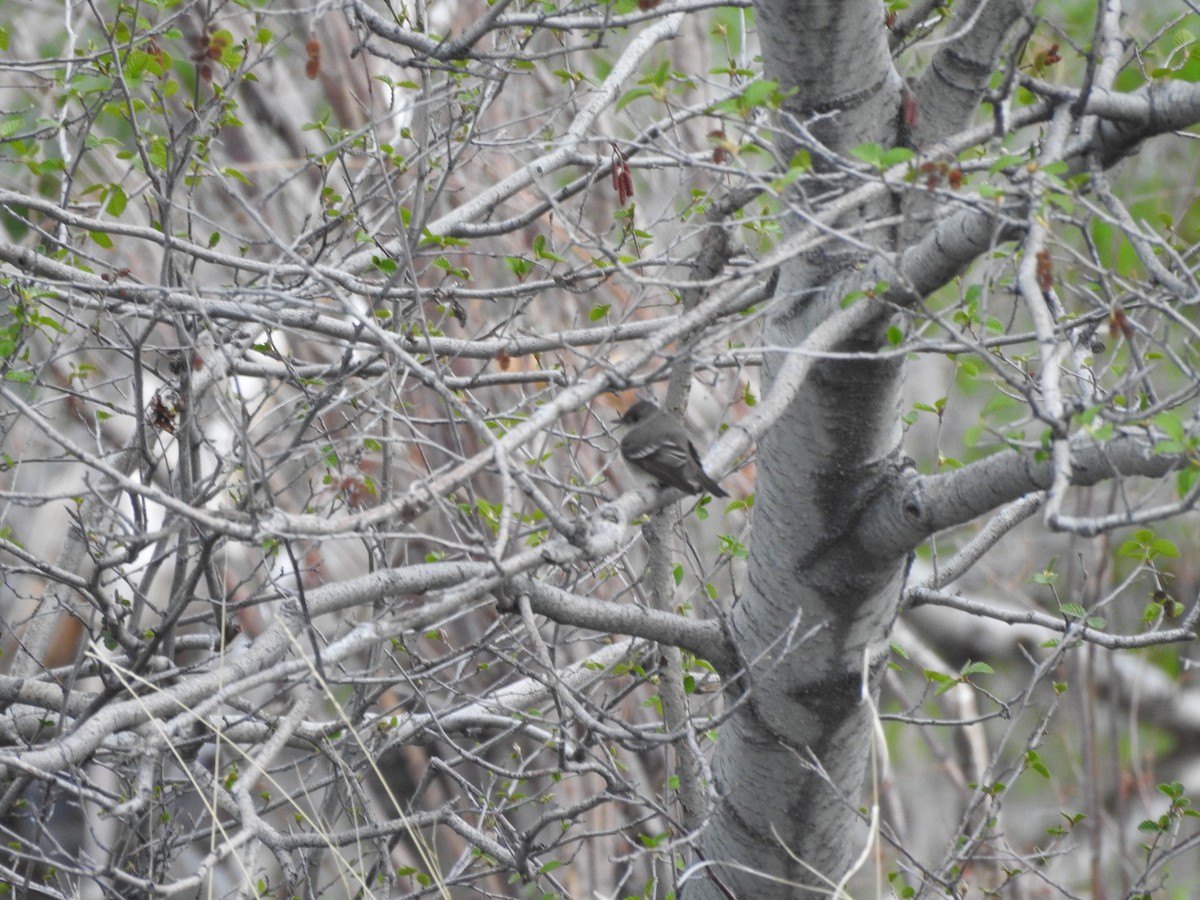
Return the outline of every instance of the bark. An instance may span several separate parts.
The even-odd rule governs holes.
[[[758,480],[748,590],[731,614],[730,635],[749,667],[742,684],[747,693],[722,730],[712,768],[720,802],[703,840],[704,872],[688,883],[694,897],[788,897],[825,895],[842,880],[867,838],[858,811],[873,733],[872,707],[863,701],[864,689],[876,694],[905,578],[908,548],[866,540],[873,505],[902,475],[898,404],[905,366],[901,358],[870,358],[881,344],[887,319],[879,315],[837,349],[861,357],[823,361],[759,444]],[[806,3],[765,1],[758,4],[766,76],[795,91],[787,103],[792,123],[812,123],[808,131],[823,143],[811,156],[827,160],[867,141],[893,146],[904,136],[902,79],[892,66],[878,6],[870,3]],[[764,344],[793,347],[840,309],[844,287],[870,256],[862,246],[848,243],[784,263]],[[896,212],[890,197],[860,208],[844,227]],[[984,50],[994,58],[1004,24],[989,16]],[[935,130],[962,123],[969,104],[958,98]],[[885,252],[897,249],[898,229],[869,231]],[[765,360],[767,390],[787,358],[778,352]],[[780,141],[785,156],[806,132],[799,129]],[[966,93],[976,97],[982,84],[977,78]]]
[[[688,883],[689,897],[785,897],[826,895],[842,883],[867,839],[859,810],[873,733],[871,706],[863,701],[864,687],[875,694],[903,587],[909,554],[925,537],[1055,485],[1054,462],[1034,450],[1005,452],[944,475],[922,478],[908,468],[900,453],[899,403],[904,361],[872,355],[882,346],[887,314],[869,317],[836,349],[856,357],[828,359],[808,369],[805,384],[759,442],[758,483],[748,589],[730,617],[730,637],[748,668],[740,685],[745,693],[722,732],[712,767],[720,802],[703,839],[703,864]],[[765,72],[788,91],[789,133],[778,139],[784,159],[807,139],[813,159],[830,171],[853,171],[836,160],[861,143],[952,146],[962,138],[1001,55],[1020,56],[1011,39],[1029,8],[1022,1],[958,4],[949,40],[914,89],[903,88],[891,66],[876,8],[869,4],[764,2],[756,3],[762,26]],[[893,285],[884,298],[896,309],[910,307],[963,271],[973,260],[1026,233],[1038,194],[1016,190],[1001,204],[962,204],[953,212],[924,197],[905,203],[875,198],[839,220],[843,229],[899,213],[900,227],[862,229],[877,245],[846,241],[784,262],[764,344],[799,348],[838,312],[847,293],[885,279]],[[1072,171],[1114,164],[1146,137],[1195,120],[1196,90],[1184,83],[1157,84],[1131,95],[1115,95],[1102,80],[1082,92],[1042,87],[1049,104],[1021,116],[1060,117],[1069,104],[1079,136],[1044,161],[1066,159]],[[1101,445],[1084,435],[1061,447],[1072,486],[1135,475],[1160,478],[1180,462],[1154,453],[1154,437],[1130,430]],[[1087,534],[1179,513],[1196,500],[1190,495],[1173,504],[1078,522],[1061,516],[1049,524]],[[777,352],[765,360],[766,391],[787,368],[788,354]],[[1073,411],[1063,408],[1047,423],[1065,435]],[[798,216],[788,234],[803,229]],[[1030,395],[1035,410],[1044,399]]]

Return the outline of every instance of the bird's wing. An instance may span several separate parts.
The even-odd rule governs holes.
[[[688,459],[683,448],[670,440],[661,444],[650,444],[632,449],[627,446],[623,448],[624,454],[632,460],[636,460],[644,466],[650,463],[658,463],[661,467],[677,470],[682,469],[687,463]],[[695,452],[689,442],[688,447],[694,458]]]
[[[633,453],[625,452],[629,461],[663,485],[674,487],[689,493],[694,493],[697,489],[694,483],[691,460],[682,447],[669,440],[664,445],[658,446],[652,445],[636,448]]]

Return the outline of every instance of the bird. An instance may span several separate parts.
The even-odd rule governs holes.
[[[663,486],[676,488],[688,494],[694,494],[706,491],[717,497],[728,497],[728,493],[704,471],[696,450],[683,424],[663,411],[651,400],[638,400],[616,421],[629,428],[620,442],[620,451],[623,459],[632,466],[648,474]]]

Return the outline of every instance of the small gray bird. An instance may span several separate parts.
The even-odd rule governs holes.
[[[699,457],[684,426],[649,400],[639,400],[625,412],[618,422],[629,427],[620,444],[621,455],[626,462],[648,474],[665,487],[674,487],[691,495],[706,491],[717,497],[728,497],[727,493],[703,470]]]

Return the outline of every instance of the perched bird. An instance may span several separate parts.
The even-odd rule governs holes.
[[[674,487],[691,495],[705,490],[717,497],[729,496],[703,469],[698,455],[683,424],[662,411],[655,403],[641,399],[628,409],[617,422],[629,427],[620,444],[621,455],[626,462],[648,474],[665,487]]]

